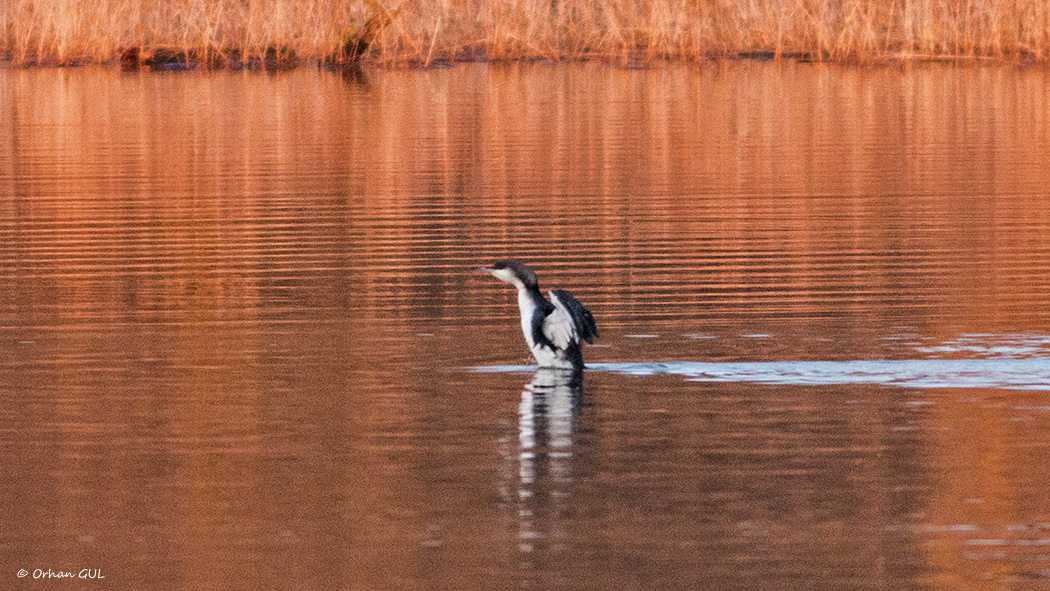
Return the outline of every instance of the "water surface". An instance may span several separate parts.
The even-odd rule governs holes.
[[[110,587],[165,589],[697,589],[884,589],[1039,587],[1050,575],[1050,78],[1041,70],[915,66],[897,70],[745,62],[636,71],[599,65],[466,66],[436,71],[380,71],[350,78],[327,72],[130,74],[108,69],[0,70],[0,575],[5,585],[34,586],[32,570],[100,569]],[[545,287],[569,288],[594,312],[602,331],[582,384],[530,367],[510,290],[474,268],[507,256],[530,262]]]

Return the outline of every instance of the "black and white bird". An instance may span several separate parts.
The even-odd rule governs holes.
[[[583,368],[582,346],[581,341],[592,343],[599,332],[591,312],[578,301],[568,290],[550,290],[550,302],[540,292],[536,275],[527,265],[511,260],[504,260],[480,269],[517,288],[517,296],[523,334],[536,360],[541,367],[579,370]]]

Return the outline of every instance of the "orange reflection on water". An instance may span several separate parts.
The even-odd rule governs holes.
[[[723,385],[595,373],[583,406],[551,417],[530,395],[528,376],[469,374],[461,367],[526,362],[511,293],[472,269],[510,255],[533,263],[546,287],[569,287],[597,314],[603,334],[588,361],[827,360],[989,355],[1003,335],[1050,335],[1050,182],[1047,72],[999,68],[852,69],[811,65],[741,63],[623,71],[599,65],[472,66],[438,71],[378,71],[350,80],[331,73],[139,75],[103,69],[0,71],[0,366],[7,509],[5,567],[77,557],[110,565],[134,581],[174,581],[169,587],[351,586],[413,588],[598,581],[618,587],[652,579],[683,587],[720,580],[786,582],[835,576],[858,586],[935,584],[1040,575],[1047,567],[1036,542],[1046,538],[1046,403],[1039,393],[992,389]],[[984,352],[929,347],[974,333]],[[542,423],[551,442],[522,445],[522,433]]]

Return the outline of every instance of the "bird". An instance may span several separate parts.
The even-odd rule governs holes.
[[[517,288],[517,297],[523,334],[528,345],[538,364],[544,368],[570,369],[578,371],[584,368],[581,340],[592,344],[594,338],[599,336],[599,331],[591,312],[585,307],[567,290],[552,290],[548,292],[550,302],[540,292],[536,273],[525,264],[511,260],[501,260],[488,267],[478,268]]]

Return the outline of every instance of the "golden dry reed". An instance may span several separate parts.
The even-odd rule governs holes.
[[[1,0],[0,5],[0,54],[15,64],[104,62],[118,59],[123,52],[181,51],[186,55],[295,56],[294,60],[353,58],[359,49],[367,60],[390,63],[430,63],[436,60],[491,59],[698,59],[739,55],[796,56],[835,61],[863,61],[903,58],[967,58],[1035,62],[1050,62],[1050,0],[343,0]]]

